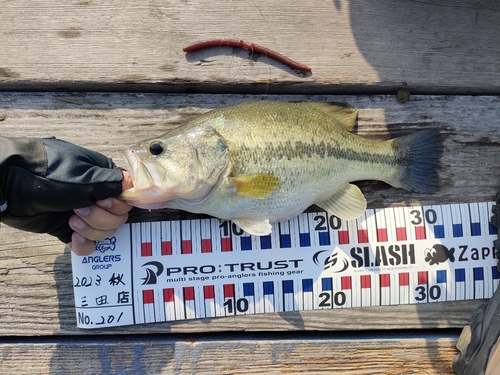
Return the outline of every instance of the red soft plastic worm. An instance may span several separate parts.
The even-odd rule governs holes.
[[[283,55],[277,52],[253,43],[249,43],[242,40],[230,39],[215,39],[211,40],[202,41],[191,44],[183,48],[183,52],[191,52],[205,48],[222,46],[237,47],[254,52],[262,54],[281,62],[293,69],[307,72],[311,72],[311,68],[302,64],[298,63]]]

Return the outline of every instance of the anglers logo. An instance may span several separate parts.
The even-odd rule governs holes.
[[[152,261],[146,263],[142,265],[142,267],[149,266],[152,268],[148,267],[145,268],[146,272],[146,277],[141,279],[144,281],[141,285],[152,285],[157,284],[157,279],[164,270],[164,267],[162,263],[156,261]]]
[[[331,272],[335,273],[339,273],[343,272],[347,269],[349,265],[349,261],[344,257],[337,252],[334,252],[323,261],[324,266],[323,270],[328,270],[329,268]],[[329,250],[322,250],[315,253],[313,257],[313,261],[316,265],[320,265],[320,261],[319,258],[321,254]]]
[[[111,237],[100,241],[95,241],[95,250],[100,252],[103,253],[109,250],[114,252],[116,245],[116,237]]]

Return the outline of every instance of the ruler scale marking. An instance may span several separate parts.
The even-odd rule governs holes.
[[[287,221],[272,224],[273,232],[267,236],[250,236],[231,222],[221,222],[215,219],[179,220],[148,223],[128,224],[120,228],[115,237],[98,243],[94,254],[82,258],[72,254],[78,327],[89,328],[262,313],[423,303],[489,298],[498,286],[500,278],[492,243],[497,231],[489,223],[493,202],[479,203],[399,207],[367,210],[359,219],[348,221],[341,220],[324,212],[309,212]]]

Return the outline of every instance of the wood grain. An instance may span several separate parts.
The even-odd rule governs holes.
[[[147,1],[110,2],[104,0],[56,2],[48,0],[36,1],[3,1],[0,19],[0,90],[91,91],[205,92],[224,93],[393,93],[403,86],[414,93],[467,94],[498,94],[500,90],[500,22],[500,6],[496,0],[444,0],[386,2],[382,0],[364,0],[349,2],[344,0],[306,1],[285,0],[277,2],[261,0],[231,2],[155,0]],[[270,48],[312,68],[312,74],[303,75],[267,57],[228,47],[211,49],[185,54],[181,49],[190,43],[211,38],[227,38],[240,39]]]
[[[363,136],[386,138],[412,132],[420,128],[438,127],[445,137],[445,154],[442,161],[441,177],[445,185],[439,193],[430,195],[409,193],[380,183],[365,182],[360,185],[368,200],[369,207],[386,207],[392,205],[456,203],[492,200],[498,188],[499,172],[487,161],[500,159],[500,135],[497,129],[500,110],[499,97],[447,96],[415,96],[405,105],[397,104],[395,96],[273,96],[126,94],[36,94],[2,93],[0,97],[1,106],[0,115],[6,117],[0,124],[2,136],[56,136],[96,150],[114,158],[118,164],[122,164],[118,151],[143,138],[162,133],[207,110],[244,101],[265,99],[335,101],[347,102],[360,110],[356,131]],[[352,330],[442,328],[459,328],[466,324],[472,312],[482,301],[451,302],[434,304],[260,315],[145,325],[141,326],[89,331],[76,329],[69,253],[63,245],[48,236],[25,233],[3,226],[0,231],[0,335],[104,335],[120,333],[142,333],[242,331]]]
[[[453,347],[458,335],[447,333],[439,336],[434,334],[425,335],[418,334],[397,335],[338,335],[334,334],[289,336],[249,335],[245,338],[229,336],[201,337],[168,337],[140,336],[132,338],[90,339],[33,341],[28,343],[4,343],[0,345],[3,355],[0,361],[0,367],[3,373],[22,374],[29,368],[31,373],[70,374],[269,374],[350,374],[354,375],[391,374],[451,374],[451,358],[457,352]]]

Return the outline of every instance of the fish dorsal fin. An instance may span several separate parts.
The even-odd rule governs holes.
[[[262,236],[270,234],[272,230],[272,227],[268,219],[262,220],[246,218],[239,218],[231,220],[242,229],[248,233],[252,235]]]
[[[324,114],[325,115],[334,119],[345,127],[349,132],[354,128],[356,119],[358,114],[358,111],[352,107],[346,104],[340,103],[328,103],[310,102],[305,103],[308,107]]]
[[[279,183],[279,178],[271,174],[263,173],[257,173],[253,174],[245,175],[229,178],[231,182],[236,189],[236,194],[251,198],[262,199],[272,193],[277,187]]]
[[[322,208],[331,214],[345,220],[350,220],[355,219],[362,215],[366,209],[367,204],[365,198],[359,188],[352,184],[347,184],[338,190],[330,197],[325,200],[319,202],[315,202],[316,205]]]

